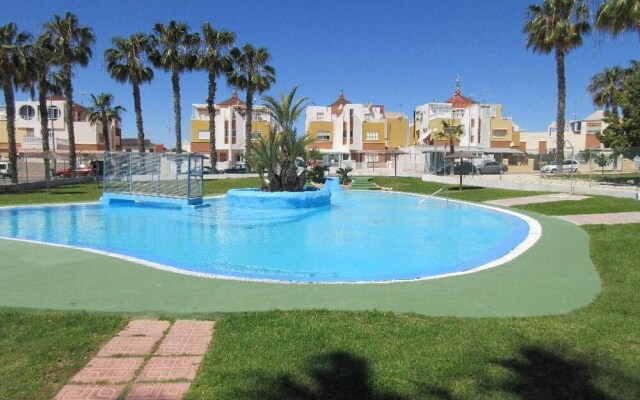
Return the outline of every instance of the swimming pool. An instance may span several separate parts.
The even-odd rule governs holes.
[[[112,205],[107,207],[96,204],[0,208],[0,237],[65,245],[113,254],[155,266],[198,275],[240,279],[298,282],[373,282],[420,279],[472,270],[501,262],[532,244],[529,235],[536,221],[523,216],[477,205],[399,193],[350,191],[333,193],[331,206],[308,209],[251,209],[227,206],[225,196],[206,200],[210,207],[185,210],[168,207],[136,205]]]

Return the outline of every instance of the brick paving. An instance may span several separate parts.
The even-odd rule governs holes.
[[[214,321],[202,321],[178,320],[172,325],[167,321],[145,320],[133,320],[121,332],[102,347],[98,354],[62,388],[53,400],[117,400],[125,394],[126,388],[131,386],[126,395],[126,400],[179,400],[183,399],[195,377],[212,338]]]
[[[562,219],[569,221],[578,225],[597,224],[619,224],[640,223],[640,212],[622,212],[618,213],[589,214],[561,216]]]
[[[561,193],[557,194],[540,195],[523,197],[510,198],[495,200],[488,201],[485,203],[504,206],[525,205],[523,204],[543,203],[561,201],[577,201],[589,198],[589,196],[574,195],[568,194]]]

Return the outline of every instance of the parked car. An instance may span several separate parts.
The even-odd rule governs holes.
[[[246,165],[242,164],[238,164],[230,168],[225,169],[224,172],[227,173],[237,173],[242,174],[246,173]]]
[[[502,174],[508,171],[508,166],[496,161],[488,160],[483,160],[480,164],[476,166],[477,169],[480,174]]]
[[[459,174],[466,175],[473,174],[477,173],[477,169],[472,163],[467,161],[463,161],[462,164],[459,162],[455,162],[453,165],[453,171],[454,175],[461,175]],[[451,173],[452,163],[448,163],[444,165],[446,166],[440,168],[436,171],[437,175],[450,175]]]
[[[562,164],[562,171],[560,171],[564,173],[571,172],[576,173],[579,165],[578,161],[574,160],[564,160]],[[554,173],[558,171],[558,166],[554,163],[542,167],[540,171],[543,173]]]
[[[7,162],[0,162],[0,177],[3,179],[7,177],[10,177],[9,168],[9,163]]]
[[[94,169],[90,166],[83,164],[81,164],[76,167],[76,176],[90,176],[94,174]],[[70,167],[65,169],[55,171],[57,177],[66,178],[70,178],[72,176]]]

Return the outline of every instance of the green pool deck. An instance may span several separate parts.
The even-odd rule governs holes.
[[[530,316],[563,314],[585,306],[595,299],[601,289],[601,282],[589,255],[588,235],[579,227],[560,218],[522,212],[537,219],[542,227],[542,237],[532,248],[512,261],[491,269],[470,274],[431,280],[382,284],[287,284],[247,282],[196,277],[160,270],[115,258],[78,250],[9,240],[0,240],[0,307],[36,309],[78,310],[140,314],[156,314],[169,313],[179,315],[271,310],[314,309],[347,310],[371,310],[416,313],[435,316],[483,317]]]

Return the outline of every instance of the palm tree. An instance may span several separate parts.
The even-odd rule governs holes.
[[[47,95],[55,93],[59,93],[61,89],[58,84],[60,71],[54,69],[54,49],[51,36],[47,31],[39,36],[32,47],[31,57],[28,62],[29,66],[27,79],[37,86],[40,117],[40,129],[42,145],[42,149],[45,155],[50,151],[49,140],[50,136],[49,125],[49,108],[47,105]],[[45,179],[47,182],[50,178],[49,156],[44,158],[45,172]],[[50,134],[53,135],[53,129]]]
[[[601,29],[610,33],[615,36],[629,30],[634,30],[640,34],[640,0],[606,0],[600,6],[596,14],[595,24],[597,28]]]
[[[616,114],[618,108],[616,98],[617,93],[620,89],[625,75],[625,70],[617,65],[611,68],[606,68],[592,77],[587,89],[592,94],[594,104],[599,107],[603,107],[607,110],[611,109],[612,112]]]
[[[161,68],[167,72],[171,72],[171,77],[173,93],[175,122],[176,148],[176,153],[182,153],[180,91],[180,73],[194,68],[197,57],[197,47],[199,43],[199,37],[198,33],[189,33],[189,28],[186,23],[171,20],[166,26],[160,23],[156,23],[153,28],[154,34],[152,38],[154,46],[154,50],[151,55],[151,60],[155,67]]]
[[[76,170],[76,157],[74,123],[73,112],[73,87],[72,83],[73,69],[74,65],[79,65],[83,67],[87,66],[92,54],[91,46],[95,41],[95,36],[93,30],[87,26],[81,26],[76,16],[70,12],[66,12],[64,18],[56,14],[53,20],[45,24],[45,29],[51,35],[51,39],[54,47],[54,59],[61,65],[63,89],[65,100],[65,118],[67,126],[69,145],[69,155],[71,176],[75,178]]]
[[[251,140],[254,96],[256,92],[260,95],[270,88],[275,81],[275,68],[269,65],[270,56],[266,48],[260,47],[256,48],[250,44],[246,44],[241,48],[235,48],[231,50],[232,68],[227,78],[229,84],[242,90],[246,90],[245,151],[245,159],[249,152],[249,144]],[[251,164],[247,163],[248,172],[251,168]]]
[[[215,109],[214,109],[216,90],[216,79],[223,73],[227,73],[230,66],[230,60],[227,55],[227,52],[233,44],[235,40],[235,34],[225,30],[216,30],[207,22],[202,25],[202,46],[195,66],[199,69],[206,71],[208,75],[208,85],[207,108],[209,119],[210,160],[212,170],[215,171],[217,162],[215,130]]]
[[[85,110],[88,121],[92,124],[102,123],[102,133],[106,152],[111,150],[109,134],[109,125],[116,121],[121,123],[121,113],[127,109],[119,105],[115,106],[112,105],[113,99],[113,95],[110,93],[102,93],[97,96],[91,94],[91,105]]]
[[[10,173],[12,183],[18,183],[17,172],[17,152],[15,123],[16,117],[14,88],[17,84],[17,78],[27,64],[27,59],[30,48],[28,44],[32,36],[27,32],[19,32],[15,23],[10,22],[0,27],[0,79],[5,100],[7,115],[7,127],[9,151]]]
[[[529,5],[528,14],[524,24],[524,32],[527,36],[526,41],[526,49],[532,48],[534,52],[548,53],[555,52],[557,80],[557,165],[561,165],[564,157],[565,100],[566,102],[565,55],[571,50],[582,45],[582,35],[590,33],[591,28],[589,22],[589,9],[583,0],[543,0],[541,5]]]
[[[463,133],[463,125],[456,125],[451,122],[442,121],[443,131],[441,132],[436,131],[436,136],[442,138],[446,138],[449,142],[449,153],[451,154],[455,153],[455,140],[459,140]]]
[[[112,43],[114,47],[106,49],[104,54],[108,70],[112,78],[121,83],[129,82],[132,86],[133,91],[134,109],[136,117],[136,122],[138,142],[138,150],[141,154],[145,152],[145,136],[143,126],[140,89],[140,85],[151,82],[154,76],[152,68],[147,65],[145,55],[150,54],[151,50],[150,42],[148,36],[139,32],[129,36],[128,38],[118,37],[112,38]]]
[[[270,136],[277,135],[278,155],[274,173],[270,173],[270,191],[298,191],[302,190],[306,181],[306,169],[297,165],[297,161],[304,160],[307,152],[305,147],[311,142],[308,134],[301,137],[296,136],[295,124],[305,107],[306,97],[293,101],[298,87],[294,87],[288,94],[280,93],[278,99],[268,96],[263,98],[271,116],[272,124],[270,131]]]

